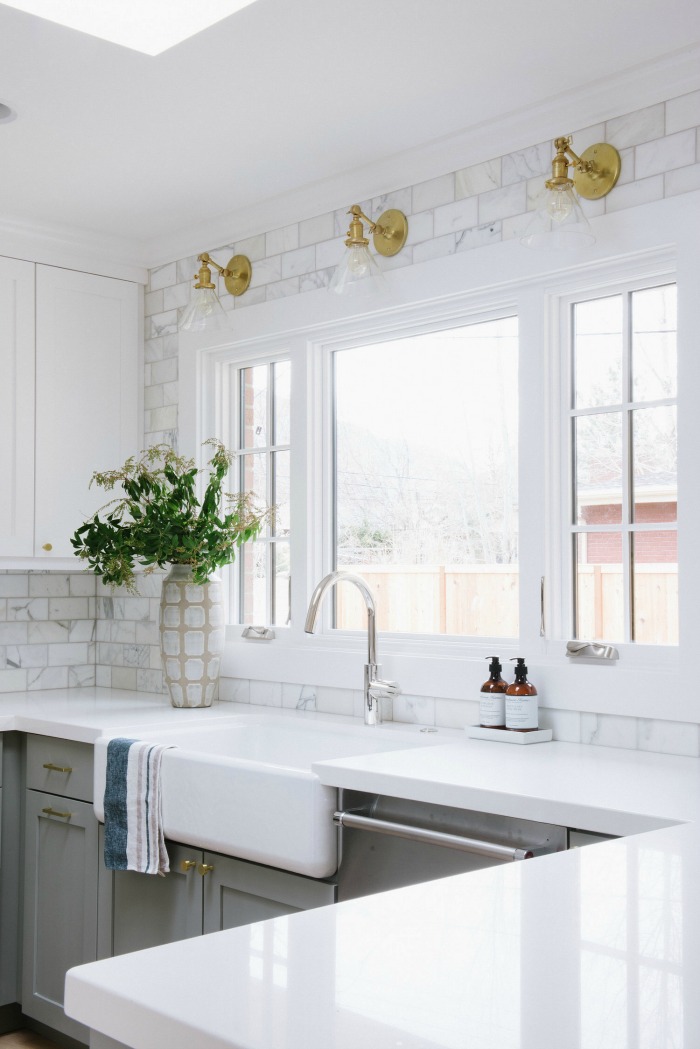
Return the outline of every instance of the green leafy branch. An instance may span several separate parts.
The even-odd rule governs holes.
[[[94,473],[91,482],[109,491],[120,485],[124,495],[109,502],[74,533],[71,542],[78,556],[87,561],[90,568],[112,586],[125,586],[128,592],[136,593],[134,568],[137,563],[150,570],[170,564],[190,564],[194,581],[202,583],[219,568],[234,561],[237,548],[258,536],[275,509],[256,507],[252,493],[225,493],[222,488],[234,456],[215,438],[204,443],[212,447],[208,481],[200,504],[197,494],[197,479],[200,472],[193,460],[178,456],[168,445],[157,445],[128,459],[120,469]]]

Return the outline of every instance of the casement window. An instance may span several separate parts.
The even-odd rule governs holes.
[[[602,295],[576,298],[565,304],[569,343],[569,366],[565,375],[568,427],[568,499],[563,570],[570,573],[571,617],[573,637],[650,645],[677,645],[678,637],[676,284],[664,283],[630,285]]]
[[[239,552],[235,571],[229,574],[230,584],[229,621],[245,624],[284,626],[289,622],[291,578],[289,545],[290,539],[290,396],[291,362],[287,359],[274,359],[242,365],[229,364],[226,377],[226,399],[229,414],[228,427],[237,456],[233,466],[237,490],[254,493],[257,503],[276,507],[275,514],[256,541],[245,544]]]
[[[518,636],[518,357],[517,318],[510,316],[340,349],[331,352],[332,388],[333,567],[362,575],[377,596],[377,628],[388,633],[514,638]],[[357,589],[340,586],[335,589],[335,628],[362,630],[367,610]]]

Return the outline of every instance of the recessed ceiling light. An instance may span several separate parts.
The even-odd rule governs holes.
[[[0,102],[0,123],[8,123],[14,120],[17,115],[16,111],[6,103]]]
[[[254,2],[254,0],[209,0],[205,3],[194,3],[190,0],[101,0],[97,3],[93,0],[2,0],[5,5],[149,55],[157,55]]]

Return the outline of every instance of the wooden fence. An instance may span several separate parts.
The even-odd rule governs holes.
[[[388,632],[438,634],[469,636],[518,637],[519,576],[513,565],[461,566],[392,566],[344,565],[343,569],[355,572],[365,578],[377,599],[377,629]],[[640,643],[674,644],[678,642],[677,567],[672,564],[644,564],[636,566],[634,584],[635,640]],[[579,637],[620,640],[623,609],[623,583],[620,565],[580,565],[578,587]],[[363,630],[366,624],[366,610],[360,594],[354,587],[337,587],[337,624],[339,628]]]

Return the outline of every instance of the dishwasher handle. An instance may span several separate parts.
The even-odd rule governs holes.
[[[332,822],[341,827],[380,833],[448,848],[506,861],[513,861],[533,858],[540,850],[539,848],[515,848],[444,832],[378,819],[347,811],[335,811]]]

